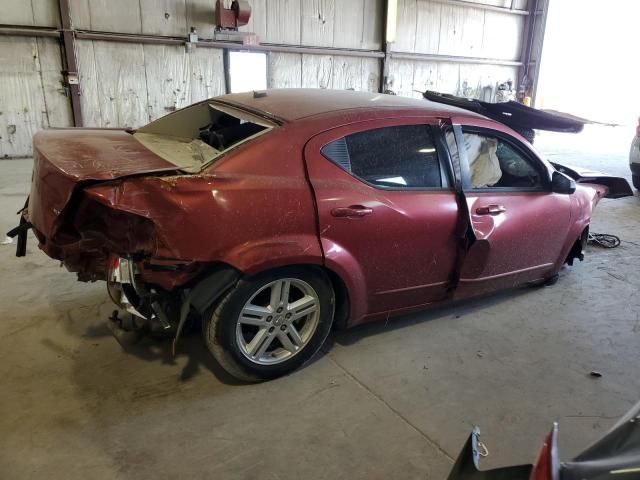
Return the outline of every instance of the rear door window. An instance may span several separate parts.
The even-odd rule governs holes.
[[[441,188],[445,186],[446,178],[443,174],[431,131],[428,125],[403,125],[374,129],[356,133],[341,138],[324,146],[320,151],[324,156],[357,178],[376,187],[400,189],[407,188]]]

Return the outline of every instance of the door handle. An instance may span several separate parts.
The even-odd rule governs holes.
[[[348,207],[339,207],[331,209],[331,215],[335,217],[357,218],[367,216],[373,213],[373,209],[359,205],[352,205]]]
[[[492,204],[487,206],[479,207],[476,210],[476,214],[481,215],[497,215],[506,211],[506,210],[505,206]]]

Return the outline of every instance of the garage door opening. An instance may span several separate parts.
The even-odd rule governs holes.
[[[594,160],[609,172],[612,159],[601,160],[603,154],[615,156],[616,167],[620,162],[621,171],[627,171],[626,161],[640,111],[640,90],[627,87],[640,77],[640,66],[631,55],[637,20],[640,16],[640,3],[632,0],[622,0],[615,2],[602,2],[595,0],[552,0],[549,5],[540,75],[536,99],[536,107],[563,111],[601,122],[619,124],[619,127],[587,126],[582,134],[574,135],[543,133],[536,138],[536,146],[543,151],[573,151],[594,156]]]

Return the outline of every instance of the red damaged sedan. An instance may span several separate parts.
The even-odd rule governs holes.
[[[136,130],[62,129],[39,132],[34,138],[34,172],[30,197],[12,237],[18,235],[18,256],[24,255],[27,229],[33,230],[44,253],[61,262],[82,281],[106,280],[111,298],[131,315],[122,325],[167,330],[177,339],[188,317],[201,318],[206,345],[222,367],[234,376],[247,380],[274,378],[302,366],[321,347],[333,324],[349,326],[433,305],[438,302],[469,297],[523,284],[553,282],[563,264],[582,257],[592,211],[599,198],[625,196],[632,192],[626,180],[549,164],[516,132],[502,122],[441,102],[357,92],[295,89],[225,95],[187,107]]]

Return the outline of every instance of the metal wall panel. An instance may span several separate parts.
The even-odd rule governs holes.
[[[440,40],[438,54],[477,57],[482,57],[482,45],[484,29],[484,23],[485,11],[483,10],[451,5],[442,5]]]
[[[215,30],[214,3],[212,0],[189,0],[185,2],[185,7],[186,23],[181,34],[179,35],[185,35],[189,27],[195,27],[200,38],[212,38]]]
[[[185,54],[183,47],[146,46],[138,48],[133,44],[104,47],[103,66],[98,64],[95,49],[97,45],[84,42],[79,49],[83,108],[87,111],[87,125],[107,126],[112,125],[124,126],[141,122],[145,115],[152,120],[192,99],[224,93],[224,77],[221,58],[216,62],[217,52],[209,49],[196,49],[195,54]],[[248,25],[239,30],[256,33],[262,43],[372,49],[381,49],[382,0],[248,0],[252,7],[252,16]],[[92,30],[172,36],[185,36],[192,25],[201,38],[213,38],[215,0],[70,0],[74,27]],[[379,83],[379,61],[375,59],[272,53],[270,57],[270,85],[276,87],[290,87],[311,86],[323,88],[345,88],[377,90]],[[139,98],[120,89],[126,75],[130,75],[132,84],[140,87]],[[132,68],[127,74],[119,65],[125,57],[135,66],[142,62],[143,68]],[[122,116],[124,104],[132,108],[132,113],[126,119]],[[193,71],[197,63],[208,75],[197,74]],[[149,80],[143,85],[141,71],[145,72]],[[145,94],[148,98],[143,109],[140,99]],[[213,55],[212,63],[206,64],[207,54]],[[189,87],[194,81],[201,82],[197,87]],[[220,70],[211,71],[215,63]]]
[[[491,97],[495,94],[497,84],[509,80],[516,81],[517,75],[517,67],[486,65],[477,65],[437,62],[429,62],[417,60],[390,60],[390,73],[393,79],[392,89],[399,95],[420,98],[422,92],[428,89],[469,97],[481,98],[484,94],[483,89],[489,88]]]
[[[527,0],[465,0],[471,3],[475,3],[495,6],[507,8],[512,8],[520,10],[526,10],[527,6]]]
[[[148,97],[147,106],[149,119],[154,120],[191,103],[191,89],[189,57],[183,46],[143,45],[146,71],[146,82]]]
[[[319,46],[333,46],[334,36],[335,0],[302,0],[301,9],[302,20],[301,41],[302,45]]]
[[[224,93],[224,75],[222,50],[201,48],[187,52],[184,46],[143,45],[81,40],[77,42],[82,105],[86,126],[105,127],[138,127],[189,104]]]
[[[391,47],[393,51],[402,52],[434,54],[497,59],[502,60],[518,60],[521,48],[522,38],[526,17],[522,15],[517,15],[464,6],[442,3],[437,0],[398,0],[397,42]],[[473,2],[502,6],[511,4],[497,0],[493,2]]]
[[[127,33],[142,33],[142,24],[140,4],[140,0],[69,0],[72,19],[72,22],[75,28],[108,32]],[[153,15],[154,10],[147,12],[148,15]]]
[[[141,20],[141,29],[143,33],[155,35],[165,35],[170,36],[175,35],[186,36],[188,31],[186,12],[186,4],[185,0],[139,0],[140,4]]]
[[[527,16],[449,3],[436,0],[398,0],[397,42],[391,46],[393,51],[402,52],[516,61],[520,59],[523,33]],[[402,95],[416,96],[415,90],[423,91],[427,88],[449,93],[471,96],[478,96],[484,93],[482,88],[489,87],[495,94],[496,84],[510,80],[517,84],[517,69],[513,67],[461,63],[395,59],[391,62],[390,73],[393,78],[392,89]],[[478,0],[472,3],[512,8],[512,0]],[[526,9],[526,0],[513,1],[513,8]]]
[[[223,54],[219,49],[198,48],[189,52],[181,45],[170,46],[79,40],[77,47],[83,110],[88,126],[115,127],[138,126],[190,103],[224,93]],[[397,52],[519,60],[526,16],[437,0],[399,0],[397,40],[392,49]],[[256,33],[262,43],[376,50],[382,49],[384,0],[249,0],[253,10],[250,22],[241,31]],[[27,151],[31,133],[50,125],[70,124],[69,104],[61,84],[59,43],[54,39],[23,39],[17,49],[20,59],[9,58],[2,73],[12,104],[3,109],[13,115],[11,123],[4,119],[4,128],[11,124],[24,133],[12,133],[14,152]],[[201,38],[213,38],[215,0],[69,0],[74,28],[110,32],[185,37],[193,25]],[[374,58],[346,57],[329,54],[274,53],[269,54],[269,86],[334,88],[377,91],[381,75],[380,60]],[[392,59],[390,63],[391,88],[401,95],[418,96],[415,90],[434,89],[478,97],[486,86],[495,89],[497,83],[516,79],[515,68],[436,61]],[[57,0],[35,0],[20,2],[0,0],[0,8],[7,2],[3,22],[27,25],[57,25],[59,21]],[[471,0],[475,3],[518,9],[527,9],[527,0]],[[37,66],[32,66],[32,50],[36,52]],[[18,88],[27,84],[28,98]],[[25,104],[29,114],[20,110],[19,104]],[[539,58],[537,43],[532,58]],[[0,47],[7,51],[12,50],[6,44]],[[9,151],[4,137],[4,150]]]
[[[440,53],[441,20],[443,4],[435,2],[420,2],[417,4],[416,21],[416,31],[414,49],[408,51],[423,53]]]
[[[269,43],[297,45],[301,45],[301,7],[300,0],[269,0],[268,3],[265,38],[262,41]]]
[[[364,14],[365,0],[335,0],[335,11],[336,13],[334,22],[333,43],[333,47],[352,48],[367,48],[363,46],[364,20],[365,16]]]
[[[332,88],[336,89],[351,90],[355,90],[359,91],[363,90],[362,59],[354,57],[334,57],[333,68],[333,75]]]
[[[73,126],[73,117],[69,98],[63,84],[64,80],[63,76],[61,72],[62,68],[61,64],[62,56],[61,48],[57,39],[49,38],[37,38],[38,55],[44,99],[47,115],[47,126],[52,127],[66,127]]]
[[[225,93],[225,86],[223,60],[223,51],[220,49],[197,49],[188,55],[191,80],[191,103],[220,95]]]
[[[362,58],[362,90],[372,92],[379,92],[380,80],[381,73],[380,62],[378,59],[368,58]]]
[[[319,88],[348,89],[368,91],[378,91],[380,72],[379,59],[340,56],[281,53],[271,53],[270,58],[270,69],[269,88]]]
[[[37,131],[50,126],[67,126],[71,124],[68,103],[65,107],[63,90],[60,83],[61,58],[56,40],[21,37],[0,37],[0,84],[2,91],[0,98],[0,158],[29,156],[32,152],[32,137]]]
[[[333,64],[334,58],[330,55],[316,55],[302,54],[302,88],[332,88],[333,84]]]
[[[241,27],[239,31],[255,33],[261,42],[279,44],[374,49],[379,49],[381,45],[382,11],[383,0],[248,0],[253,12],[248,25]],[[201,38],[213,38],[215,26],[215,0],[69,0],[74,28],[108,32],[174,36],[186,36],[191,27],[195,27]],[[23,16],[31,15],[31,9],[25,6],[19,13]],[[50,2],[54,6],[57,0],[38,0]]]
[[[416,36],[417,0],[398,0],[396,40],[392,46],[392,50],[396,51],[411,52],[415,51]]]
[[[90,94],[87,89],[81,82],[82,97],[95,96],[101,115],[101,123],[96,126],[109,127],[138,127],[148,122],[149,118],[147,111],[147,86],[143,45],[126,44],[98,41],[93,41],[93,49],[95,68],[95,87]]]
[[[0,12],[2,12],[0,19],[1,24],[13,25],[32,26],[60,27],[60,22],[58,4],[57,0],[33,0],[29,1],[21,0],[0,0]]]
[[[267,0],[249,0],[252,9],[252,13],[249,22],[246,26],[239,28],[240,31],[252,32],[258,36],[258,40],[261,41],[266,37],[267,27]]]
[[[97,41],[77,41],[77,48],[80,79],[82,109],[85,114],[85,125],[89,127],[138,127],[148,122],[149,118],[147,111],[147,88],[144,64],[144,51],[142,45],[125,44]]]
[[[363,38],[362,44],[362,48],[366,49],[379,50],[382,48],[382,36],[384,13],[384,4],[383,0],[364,0]]]
[[[271,88],[298,88],[302,87],[302,54],[282,53],[272,53],[270,56],[270,66],[269,68],[270,74],[268,86]]]

